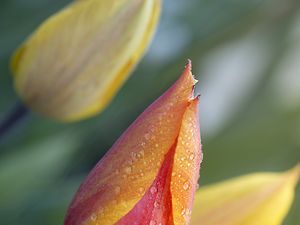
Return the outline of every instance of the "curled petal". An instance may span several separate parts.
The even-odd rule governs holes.
[[[140,59],[149,43],[156,26],[160,9],[160,0],[145,1],[141,0],[85,0],[83,1],[75,1],[64,9],[52,16],[41,25],[15,53],[12,59],[12,69],[15,76],[15,86],[20,96],[32,109],[45,115],[63,121],[74,121],[94,115],[103,109],[110,101]]]
[[[287,214],[294,197],[294,190],[300,175],[300,164],[293,169],[284,173],[258,173],[240,177],[204,187],[199,190],[196,195],[194,211],[192,217],[191,225],[254,225],[258,224],[271,225],[280,225]]]
[[[191,64],[189,63],[179,80],[157,100],[145,110],[117,141],[91,172],[80,188],[71,204],[64,225],[99,224],[107,225],[112,224],[135,224],[136,220],[142,222],[136,224],[148,224],[153,221],[158,224],[188,224],[191,207],[198,177],[201,157],[200,150],[200,139],[197,108],[198,98],[193,99],[193,88],[195,81],[191,73]],[[187,209],[187,214],[182,214],[183,209]]]

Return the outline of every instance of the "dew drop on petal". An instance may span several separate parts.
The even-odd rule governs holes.
[[[192,160],[196,157],[195,156],[192,152],[189,157],[191,161]]]
[[[184,216],[186,212],[185,208],[181,211],[181,215],[183,215]]]
[[[116,186],[115,189],[115,193],[118,194],[120,193],[121,189],[119,186]]]
[[[144,188],[142,187],[140,187],[139,190],[140,193],[143,193],[144,192]]]
[[[149,140],[150,138],[150,134],[148,133],[147,132],[144,136],[146,140]]]
[[[132,172],[132,168],[129,166],[125,168],[125,172],[128,174],[130,174]]]
[[[157,192],[157,188],[155,187],[151,187],[150,190],[151,193],[154,194]]]
[[[159,208],[160,206],[158,202],[154,202],[154,206],[155,208]]]
[[[183,185],[183,189],[186,190],[188,190],[190,186],[189,182],[187,180]]]
[[[94,212],[90,217],[90,218],[92,221],[96,221],[97,217],[97,216]]]
[[[150,225],[156,225],[156,222],[153,220],[151,220],[149,224]]]

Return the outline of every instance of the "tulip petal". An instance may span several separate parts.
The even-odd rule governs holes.
[[[141,0],[86,0],[84,1],[76,1],[44,22],[15,53],[12,59],[12,69],[15,76],[15,85],[19,94],[26,103],[36,111],[53,118],[63,121],[70,121],[77,120],[94,115],[107,105],[133,69],[143,54],[151,38],[156,26],[160,9],[160,0],[145,1]]]
[[[204,187],[199,190],[196,195],[195,204],[192,217],[191,225],[261,225],[280,225],[287,214],[294,197],[294,190],[300,174],[300,164],[293,169],[285,173],[260,173],[248,175],[240,177]]]
[[[156,179],[143,198],[130,212],[117,223],[117,225],[132,224],[132,220],[138,225],[160,224],[162,225],[189,224],[193,202],[195,192],[199,175],[200,163],[202,159],[202,155],[200,153],[200,135],[198,116],[198,98],[193,100],[183,116],[181,128],[176,143],[169,151],[165,158],[164,163]]]
[[[164,163],[161,168],[159,173],[155,180],[143,197],[132,210],[119,221],[115,225],[129,225],[133,224],[140,225],[154,225],[158,224],[165,225],[174,225],[173,221],[172,202],[171,200],[172,198],[170,190],[170,186],[174,153],[175,148],[173,147],[167,154],[165,158]]]
[[[179,80],[157,100],[145,110],[117,141],[91,172],[78,191],[70,207],[65,220],[65,225],[93,224],[115,224],[123,218],[125,222],[147,204],[151,204],[148,197],[152,186],[161,191],[160,196],[156,196],[157,203],[164,205],[164,211],[171,215],[169,207],[173,208],[174,215],[178,216],[179,195],[184,191],[182,184],[180,184],[180,190],[177,190],[177,180],[170,176],[173,167],[180,173],[185,180],[189,180],[191,188],[187,191],[192,197],[187,197],[188,194],[183,194],[182,205],[186,208],[190,208],[190,205],[198,176],[198,171],[200,159],[200,142],[198,120],[192,117],[198,117],[197,110],[198,97],[192,101],[195,81],[191,73],[191,64],[189,63]],[[174,164],[178,163],[178,157],[185,154],[191,154],[194,150],[195,158],[191,157],[189,162],[183,163],[184,168],[180,169]],[[192,145],[199,145],[198,147],[183,148],[182,144],[184,139]],[[150,219],[158,220],[160,218],[157,211]],[[156,209],[149,207],[148,212],[153,214]],[[174,200],[174,205],[163,204]],[[177,140],[181,140],[181,144],[177,146]],[[162,222],[166,221],[164,216]],[[192,134],[194,136],[186,136]]]
[[[194,196],[197,186],[199,176],[200,164],[202,160],[201,144],[200,137],[200,133],[198,111],[198,105],[199,97],[197,97],[191,104],[186,111],[183,118],[181,127],[175,152],[173,168],[172,175],[172,182],[171,186],[173,209],[174,224],[176,225],[189,224],[193,205]]]

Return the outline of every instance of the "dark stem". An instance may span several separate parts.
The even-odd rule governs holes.
[[[27,115],[28,111],[26,107],[22,104],[20,103],[19,102],[7,116],[5,120],[0,123],[0,139],[4,136],[15,126]]]

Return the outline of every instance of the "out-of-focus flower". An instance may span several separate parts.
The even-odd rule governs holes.
[[[199,174],[200,164],[202,160],[198,114],[198,97],[194,98],[193,91],[195,81],[191,73],[191,64],[189,63],[179,80],[157,100],[142,113],[132,125],[128,128],[91,172],[81,186],[70,205],[65,221],[65,225],[81,225],[85,224],[94,225],[98,224],[105,225],[115,224],[124,225],[156,225],[160,224],[167,225],[185,225],[189,224],[195,191]]]
[[[284,173],[258,173],[240,177],[204,187],[199,190],[196,195],[192,218],[191,225],[276,225],[280,225],[287,214],[294,197],[294,190],[299,178],[300,172],[300,164],[293,169]]]
[[[15,53],[12,59],[12,69],[14,74],[16,90],[24,101],[34,110],[52,118],[63,121],[73,121],[92,116],[102,110],[110,101],[142,56],[150,40],[158,20],[160,8],[160,0],[77,0],[44,22]]]

